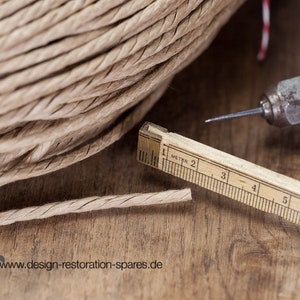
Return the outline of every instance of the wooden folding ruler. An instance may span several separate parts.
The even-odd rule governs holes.
[[[289,221],[300,225],[300,181],[277,173],[239,158],[171,132],[164,128],[148,122],[143,125],[139,132],[137,157],[138,161],[190,182],[260,210],[280,216]]]

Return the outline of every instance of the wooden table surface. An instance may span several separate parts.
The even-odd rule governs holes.
[[[137,133],[141,123],[122,139],[99,154],[65,169],[49,175],[7,185],[0,189],[0,211],[87,196],[159,191],[187,187],[192,187],[193,202],[159,207],[118,209],[107,211],[55,217],[44,220],[19,223],[0,228],[0,254],[8,261],[105,261],[118,262],[158,261],[163,264],[161,269],[54,269],[50,271],[43,269],[0,269],[0,299],[203,299],[300,299],[300,228],[279,218],[253,209],[138,163],[135,158],[136,154]],[[269,126],[260,116],[206,125],[202,121],[210,117],[255,107],[262,92],[271,84],[279,80],[300,75],[300,51],[299,0],[281,1],[273,0],[272,5],[272,21],[270,47],[266,61],[262,63],[255,61],[261,35],[261,1],[248,1],[222,30],[210,48],[200,57],[178,75],[162,98],[144,119],[155,123],[181,134],[255,163],[300,180],[300,127],[281,130]]]

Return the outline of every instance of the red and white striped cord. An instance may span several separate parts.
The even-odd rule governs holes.
[[[258,54],[257,57],[258,60],[261,61],[265,59],[266,53],[268,48],[270,31],[270,0],[262,0],[262,12],[263,20],[262,37],[260,49]]]

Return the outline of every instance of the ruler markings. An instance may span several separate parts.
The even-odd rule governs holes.
[[[204,182],[204,176],[200,173],[198,173],[201,179],[200,184],[200,186],[204,186],[203,180]]]
[[[249,201],[248,205],[251,206],[253,206],[253,202],[254,202],[255,195],[254,195],[250,193]],[[258,197],[257,195],[256,197]]]
[[[258,208],[262,210],[266,209],[267,203],[272,203],[282,209],[286,207],[266,198],[261,197],[244,190],[235,186],[227,184],[229,190],[228,195],[234,199],[239,199],[243,201],[241,202],[247,203],[249,200],[249,195],[252,202],[250,204],[258,206]],[[212,191],[217,192],[223,191],[221,188],[221,184],[226,185],[226,183],[219,181],[204,174],[196,173],[200,176],[205,179],[202,183],[206,188]],[[176,166],[173,168],[173,172],[168,172],[164,167],[164,171],[177,177],[184,177],[188,182],[187,178],[186,167],[181,166],[182,169],[184,169],[183,173],[178,174],[178,168],[179,164],[172,162],[171,163]],[[278,212],[281,213],[283,212]]]
[[[194,180],[195,172],[196,171],[192,170],[192,173],[191,182],[195,183],[194,182]]]
[[[292,219],[292,221],[296,223],[297,218],[297,214],[296,211],[293,211],[292,214],[293,214]]]
[[[269,202],[270,201],[264,201],[262,208],[262,210],[267,211],[267,206]]]
[[[206,177],[203,173],[202,176],[203,181],[201,182],[201,186],[204,186],[202,187],[207,188],[206,183]]]
[[[166,158],[166,160],[168,164],[168,173],[171,173],[171,164]]]
[[[273,210],[275,214],[276,212],[276,206],[274,209],[274,202],[270,202],[271,204],[271,210],[273,213]]]
[[[280,206],[276,203],[274,201],[275,210],[277,215],[278,214],[280,217]]]
[[[283,207],[281,205],[279,208],[279,215],[282,216],[283,214]]]
[[[225,166],[221,164],[207,159],[201,156],[199,156],[195,154],[191,154],[185,150],[175,145],[169,144],[168,145],[164,144],[167,148],[175,150],[186,155],[188,155],[196,159],[197,158],[201,161],[206,162],[210,165],[213,165],[217,167],[222,168],[225,172],[234,173],[240,175],[245,178],[251,179],[257,183],[258,184],[257,193],[259,193],[262,182],[266,187],[271,187],[271,188],[276,190],[279,192],[288,193],[291,195],[292,193],[281,188],[275,186],[265,181],[261,180],[261,182],[258,182],[255,177],[251,176],[248,174],[241,171],[236,170],[232,169],[229,171],[226,166]]]
[[[216,181],[216,187],[217,193],[221,194],[221,183],[223,182],[219,181]]]
[[[194,171],[192,169],[188,169],[188,175],[189,173],[188,178],[188,180],[189,182],[193,182],[193,175]]]
[[[214,189],[214,185],[215,179],[212,177],[208,177],[208,181],[210,182],[210,187],[209,185],[210,190],[215,191]]]
[[[222,181],[220,188],[220,193],[223,194],[224,192],[224,185],[225,185]]]
[[[264,200],[264,198],[258,197],[254,197],[254,207],[258,207],[256,208],[261,209],[261,205]]]
[[[248,205],[249,201],[249,195],[251,194],[247,193],[246,194],[246,195],[244,203]]]
[[[145,124],[140,131],[139,135],[138,154],[138,160],[144,163],[160,169],[165,172],[198,185],[263,211],[270,212],[280,216],[294,223],[300,224],[300,194],[296,194],[286,189],[284,183],[276,185],[272,181],[265,181],[262,177],[256,178],[255,173],[247,172],[247,168],[242,168],[243,171],[232,168],[220,159],[220,163],[210,159],[211,156],[204,157],[199,154],[191,152],[189,141],[196,142],[177,135],[169,136],[167,131],[155,125],[150,125],[153,131],[149,131]],[[299,186],[295,180],[297,186],[299,191]],[[212,151],[219,151],[212,148]],[[176,144],[173,144],[173,138]]]
[[[272,202],[268,201],[267,211],[270,212],[271,212],[270,207],[271,203]]]
[[[259,195],[260,187],[260,183],[258,183],[257,190],[257,195]]]

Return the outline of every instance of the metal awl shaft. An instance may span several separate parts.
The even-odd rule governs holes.
[[[213,118],[212,118],[205,120],[205,123],[230,119],[247,116],[254,115],[263,115],[264,112],[262,107],[257,107],[259,108],[256,108],[244,111],[233,113],[217,117]]]
[[[300,125],[300,76],[280,81],[265,92],[260,99],[258,108],[248,110],[240,112],[230,114],[218,117],[207,119],[205,123],[224,120],[246,116],[255,115],[260,115],[270,124],[282,128],[291,126]]]

